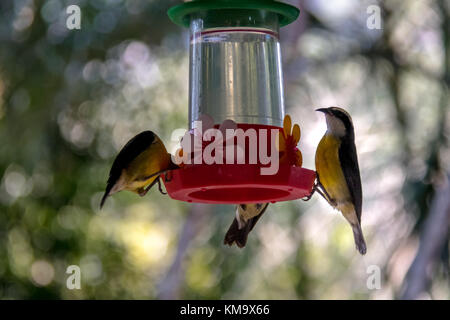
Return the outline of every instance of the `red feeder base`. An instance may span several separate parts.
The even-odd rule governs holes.
[[[169,175],[170,181],[164,183],[167,191],[171,198],[178,200],[190,202],[220,204],[262,203],[295,200],[309,195],[312,190],[315,178],[315,172],[307,169],[285,165],[280,165],[278,173],[274,175],[260,175],[260,166],[247,164],[228,164],[224,165],[189,165],[177,170],[172,171]]]

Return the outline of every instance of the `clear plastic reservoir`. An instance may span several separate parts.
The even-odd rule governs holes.
[[[235,11],[222,10],[218,13],[207,11],[192,17],[190,27],[191,34],[190,45],[190,79],[189,124],[191,128],[201,114],[207,114],[213,117],[217,125],[226,119],[231,119],[238,123],[274,125],[281,127],[284,116],[284,107],[280,47],[278,36],[278,15],[260,10],[241,10],[241,15],[237,19]]]

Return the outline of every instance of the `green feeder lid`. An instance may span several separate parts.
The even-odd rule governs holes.
[[[218,9],[253,9],[266,10],[270,12],[277,13],[279,17],[279,23],[281,27],[289,24],[296,20],[300,11],[299,9],[291,5],[273,0],[192,0],[194,1],[184,3],[170,8],[168,11],[169,18],[177,25],[185,27],[189,27],[191,14],[200,11]]]

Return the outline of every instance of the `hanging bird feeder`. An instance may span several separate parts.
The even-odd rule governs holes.
[[[300,128],[291,131],[290,119],[284,120],[283,81],[279,37],[279,28],[293,22],[298,16],[300,10],[290,5],[270,0],[194,0],[171,8],[168,12],[170,19],[178,25],[190,28],[190,83],[189,106],[189,128],[195,137],[196,121],[201,120],[205,132],[205,119],[211,122],[209,126],[220,130],[225,134],[227,128],[238,129],[245,133],[243,150],[234,150],[230,159],[241,159],[230,164],[225,159],[229,148],[223,147],[223,163],[189,163],[170,173],[170,180],[164,183],[171,198],[184,201],[206,203],[250,203],[273,202],[299,199],[311,193],[315,177],[315,172],[301,167],[301,153],[296,147],[300,134]],[[268,155],[279,151],[279,164],[275,173],[263,174],[264,168],[269,171],[270,164],[260,156],[255,158],[252,152],[260,154],[265,144]],[[209,144],[200,143],[200,154]],[[237,143],[238,138],[232,138],[233,143]],[[216,149],[214,156],[220,157]]]

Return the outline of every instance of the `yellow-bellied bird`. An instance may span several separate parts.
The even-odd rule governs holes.
[[[234,243],[240,248],[244,247],[246,245],[248,234],[253,228],[259,219],[263,214],[268,207],[268,203],[258,203],[254,204],[241,204],[237,205],[236,212],[236,216],[233,221],[228,231],[225,236],[224,243],[230,246]]]
[[[362,193],[361,181],[355,144],[355,138],[354,129],[351,117],[346,111],[341,108],[335,107],[316,109],[316,111],[324,112],[326,118],[327,130],[320,142],[316,151],[315,161],[317,176],[317,182],[315,189],[335,208],[340,211],[352,227],[356,248],[363,256],[366,252],[366,245],[361,227]]]
[[[132,138],[121,150],[114,161],[110,171],[105,192],[101,201],[100,208],[103,206],[108,196],[123,190],[129,190],[143,196],[147,193],[154,184],[158,183],[160,192],[162,192],[160,182],[160,174],[177,167],[171,160],[171,156],[167,151],[163,143],[157,135],[151,131],[144,131]]]

